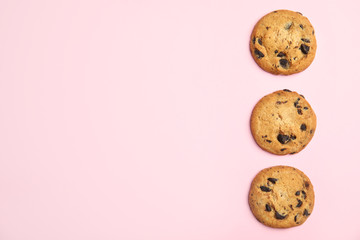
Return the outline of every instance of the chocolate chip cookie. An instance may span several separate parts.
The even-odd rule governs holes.
[[[276,166],[264,169],[258,173],[252,182],[248,199],[251,210],[258,221],[270,227],[279,228],[286,228],[298,226],[304,223],[311,214],[313,210],[315,197],[312,184],[307,176],[301,171],[295,168],[288,166]]]
[[[250,46],[251,54],[258,65],[264,70],[270,73],[288,75],[300,72],[306,69],[312,62],[315,56],[317,45],[313,27],[308,19],[299,12],[295,12],[287,10],[277,10],[266,15],[259,20],[255,26],[251,35]]]
[[[304,96],[286,89],[284,89],[267,95],[260,100],[255,106],[252,113],[250,122],[252,134],[256,142],[262,149],[271,153],[279,155],[294,154],[302,150],[310,141],[314,135],[316,127],[316,116],[310,104],[306,101]]]

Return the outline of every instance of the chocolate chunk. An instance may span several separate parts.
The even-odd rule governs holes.
[[[302,41],[308,43],[310,43],[310,40],[305,38],[301,38]]]
[[[301,24],[299,25],[301,29],[303,29],[303,25]]]
[[[301,115],[303,114],[301,109],[297,109],[298,114]]]
[[[303,191],[302,190],[303,197],[305,200],[307,196],[305,191]]]
[[[278,134],[277,139],[281,144],[285,144],[289,142],[290,141],[290,137],[288,135]]]
[[[260,39],[258,39],[258,42],[261,46],[262,44],[262,40]]]
[[[287,89],[283,89],[283,91],[288,92],[292,92],[292,91]]]
[[[278,50],[275,50],[274,53],[277,54],[278,52]]]
[[[277,183],[275,182],[279,180],[275,178],[268,178],[267,180],[274,184]]]
[[[265,207],[265,211],[271,212],[271,208],[269,204],[266,204]]]
[[[300,191],[298,191],[294,194],[297,196],[301,195],[300,194]]]
[[[287,149],[288,148],[284,148],[280,149],[280,151],[283,151]]]
[[[310,49],[310,47],[304,44],[301,44],[300,48],[303,54],[308,54],[308,53]]]
[[[301,124],[300,128],[302,132],[303,131],[306,131],[306,125],[305,124]]]
[[[279,53],[278,53],[277,57],[282,57],[286,56],[286,54],[282,52],[281,52]]]
[[[266,142],[271,143],[273,141],[269,140],[266,140]]]
[[[281,220],[285,219],[287,215],[282,215],[276,211],[275,212],[275,218],[279,220]]]
[[[308,107],[304,107],[304,110],[308,110]]]
[[[253,44],[255,44],[255,39],[256,41],[255,35],[252,40]]]
[[[297,199],[298,203],[296,206],[297,208],[301,207],[303,203],[302,202],[301,200]]]
[[[279,62],[281,67],[285,69],[288,69],[289,67],[289,63],[287,59],[280,59],[280,61]]]
[[[254,53],[258,59],[260,59],[265,56],[264,55],[262,52],[255,48]]]
[[[310,214],[306,208],[303,213],[303,215],[307,217],[307,216],[311,215]]]
[[[293,24],[292,22],[290,23],[285,24],[285,27],[283,27],[287,30],[289,30]]]
[[[260,189],[264,192],[270,192],[271,190],[271,189],[265,186],[260,186]]]

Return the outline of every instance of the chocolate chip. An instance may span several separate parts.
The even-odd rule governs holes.
[[[274,53],[277,54],[278,52],[278,50],[275,50]]]
[[[312,32],[313,36],[314,34],[314,29]]]
[[[266,31],[267,30],[271,27],[266,27]]]
[[[271,189],[265,186],[260,186],[260,189],[264,192],[270,192],[271,190]]]
[[[266,140],[266,142],[271,143],[273,141],[269,140]]]
[[[304,216],[309,216],[310,214],[306,208],[303,213]]]
[[[278,134],[277,139],[281,144],[285,144],[289,142],[290,140],[289,136],[288,135]]]
[[[288,92],[293,92],[291,90],[287,89],[283,89],[283,91]]]
[[[291,27],[293,23],[292,22],[290,23],[285,24],[285,27],[283,27],[287,30],[289,30]]]
[[[290,153],[291,155],[296,153],[297,152],[292,152]]]
[[[307,196],[305,191],[303,191],[302,190],[303,197],[305,200]]]
[[[297,220],[297,216],[299,215],[295,215],[294,219],[295,223]]]
[[[301,109],[297,109],[298,114],[301,115],[303,114]]]
[[[260,39],[258,39],[258,42],[261,46],[262,44],[262,40]]]
[[[297,199],[298,203],[296,206],[297,208],[301,207],[303,203],[302,202],[301,200]]]
[[[305,97],[304,96],[300,94],[301,97],[305,99]]]
[[[279,220],[281,220],[285,219],[287,215],[282,215],[276,211],[275,212],[275,218]]]
[[[301,24],[299,25],[301,29],[303,29],[303,25]]]
[[[304,107],[304,110],[308,110],[308,107]]]
[[[303,15],[301,12],[297,12],[298,14]]]
[[[287,59],[280,59],[280,61],[279,62],[281,67],[285,69],[288,69],[289,67],[289,63]]]
[[[282,148],[282,149],[279,150],[282,151],[286,150],[286,148]]]
[[[271,212],[271,208],[269,204],[266,204],[265,207],[265,211]]]
[[[289,207],[293,210],[294,210],[293,207],[293,205],[289,205]]]
[[[308,54],[308,53],[310,49],[310,47],[304,44],[301,44],[300,48],[303,54]]]
[[[308,43],[310,43],[310,40],[305,38],[301,38],[302,41]]]
[[[303,131],[306,131],[306,125],[305,124],[301,124],[300,128],[302,132]]]
[[[267,135],[263,135],[265,136],[262,136],[262,138],[267,138]]]
[[[300,191],[298,191],[294,194],[297,196],[301,195],[300,194]]]
[[[255,48],[254,53],[258,59],[260,59],[265,56],[264,55],[262,52]]]
[[[290,135],[290,137],[293,141],[294,140],[296,139],[296,135]]]
[[[277,57],[283,57],[287,55],[283,52],[279,52],[281,53],[278,53]]]
[[[309,182],[305,181],[305,186],[307,189],[310,185],[309,184]]]
[[[294,106],[297,107],[298,104],[300,99],[299,98],[294,102]]]
[[[255,44],[255,39],[256,41],[255,35],[252,40],[253,44]]]
[[[279,180],[275,178],[268,178],[267,180],[274,184],[277,183],[275,182]]]
[[[313,132],[313,130],[310,130],[310,134],[314,133]]]

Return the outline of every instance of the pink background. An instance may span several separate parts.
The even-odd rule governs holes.
[[[0,240],[90,240],[94,239],[157,240],[314,239],[360,240],[359,121],[360,56],[359,41],[360,4],[355,0],[328,1],[321,3],[313,0],[293,1],[268,0],[242,1],[237,0],[121,1],[102,0],[92,1],[0,0]],[[257,20],[266,13],[279,9],[289,9],[302,12],[314,24],[319,49],[313,64],[304,72],[289,77],[274,76],[261,70],[252,59],[248,47],[250,33]],[[284,87],[304,94],[317,113],[318,125],[315,137],[305,150],[294,156],[275,156],[262,151],[253,141],[249,128],[249,119],[253,106],[264,95]],[[247,201],[249,186],[256,173],[266,167],[280,164],[291,165],[303,170],[313,182],[316,193],[315,209],[306,223],[299,227],[283,230],[268,228],[257,222],[250,212]]]

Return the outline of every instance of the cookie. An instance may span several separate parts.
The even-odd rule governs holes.
[[[312,184],[308,177],[301,171],[295,168],[287,166],[276,166],[264,169],[257,174],[252,182],[248,199],[251,211],[258,221],[270,227],[279,228],[286,228],[298,226],[304,223],[311,214],[313,210],[315,197]]]
[[[317,45],[313,27],[308,19],[299,12],[295,12],[287,10],[277,10],[266,15],[259,20],[255,26],[251,35],[250,46],[251,54],[258,65],[264,70],[270,73],[275,74],[289,75],[303,71],[311,64],[315,56]]]
[[[252,113],[250,122],[252,134],[257,144],[264,150],[277,155],[295,154],[302,150],[310,141],[314,135],[316,127],[316,116],[310,104],[306,101],[304,96],[286,89],[284,89],[267,95],[260,100],[255,106]]]

